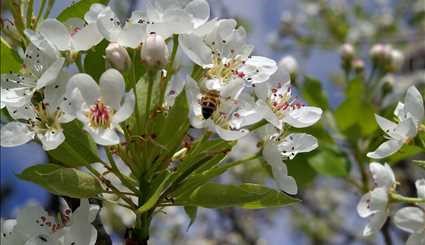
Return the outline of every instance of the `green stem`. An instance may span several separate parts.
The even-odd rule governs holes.
[[[156,75],[156,72],[154,71],[148,71],[147,76],[148,87],[148,91],[146,99],[145,118],[145,122],[144,120],[145,126],[145,134],[147,134],[148,130],[147,124],[149,119],[150,110],[152,97],[153,87],[154,79]]]
[[[267,124],[268,123],[267,121],[263,119],[263,120],[260,121],[250,126],[249,129],[251,131],[253,131]]]
[[[138,193],[138,191],[135,187],[137,184],[135,180],[131,180],[131,178],[127,176],[124,176],[118,168],[118,167],[109,149],[105,149],[107,156],[108,159],[111,165],[111,166],[110,170],[115,174],[126,187],[135,193]]]
[[[131,79],[131,83],[134,95],[136,100],[135,101],[135,107],[136,127],[136,133],[139,134],[141,133],[142,124],[141,122],[140,113],[139,106],[140,108],[139,101],[139,100],[137,92],[137,81],[139,80],[136,80],[136,50],[134,50],[132,56],[132,62]]]
[[[162,106],[164,100],[166,87],[167,87],[167,84],[174,73],[174,64],[178,48],[178,43],[179,43],[177,34],[174,34],[173,37],[173,47],[170,59],[168,63],[166,68],[167,72],[167,76],[165,79],[161,79],[160,84],[160,99],[158,105],[158,106]]]
[[[35,23],[34,24],[34,29],[33,27],[34,31],[37,27],[42,15],[44,9],[46,4],[46,0],[41,0],[41,4],[40,4],[38,12]]]
[[[84,67],[82,61],[82,57],[79,53],[78,56],[75,60],[75,63],[80,73],[84,73]]]
[[[390,193],[390,197],[392,201],[408,203],[410,204],[414,204],[425,203],[425,198],[420,198],[408,197],[395,193]]]
[[[55,2],[55,0],[49,0],[48,3],[47,8],[44,14],[44,19],[48,18]]]
[[[34,4],[34,0],[29,0],[28,5],[26,16],[26,26],[27,28],[31,28],[32,27],[31,22],[32,22],[33,10]]]

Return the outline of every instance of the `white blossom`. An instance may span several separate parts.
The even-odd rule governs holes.
[[[366,155],[371,158],[378,159],[388,157],[396,152],[405,144],[410,142],[416,135],[424,119],[424,110],[423,99],[419,91],[412,85],[408,90],[405,97],[404,103],[399,102],[394,112],[399,121],[398,124],[391,121],[378,115],[374,115],[378,124],[382,130],[386,133],[388,140],[383,143],[373,152],[370,152]]]
[[[375,186],[375,188],[371,191],[362,196],[360,201],[357,206],[357,211],[359,215],[363,218],[368,218],[368,222],[363,231],[363,236],[368,236],[375,233],[381,229],[389,215],[388,203],[389,199],[389,193],[395,189],[396,183],[395,177],[393,172],[391,168],[388,164],[382,165],[376,162],[372,162],[369,166]]]
[[[135,100],[134,94],[132,90],[125,94],[125,84],[124,79],[120,72],[111,68],[104,72],[100,78],[99,86],[90,75],[82,73],[74,75],[70,80],[68,89],[72,91],[72,99],[77,118],[84,123],[84,129],[92,136],[96,143],[103,145],[114,145],[120,142],[119,134],[117,132],[120,128],[119,124],[131,116],[134,110]]]
[[[168,48],[162,36],[153,32],[147,35],[147,37],[141,48],[141,58],[142,62],[147,64],[148,66],[157,67],[161,67],[165,66],[168,62],[168,58],[169,54],[168,52]]]

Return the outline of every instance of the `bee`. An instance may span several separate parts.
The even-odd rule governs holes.
[[[206,119],[210,118],[219,105],[220,101],[220,96],[218,91],[213,90],[209,90],[205,92],[204,92],[202,98],[201,96],[200,102],[202,109],[202,114],[204,118],[205,119]]]

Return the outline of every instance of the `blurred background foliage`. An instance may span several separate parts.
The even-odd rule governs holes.
[[[292,79],[300,97],[310,105],[320,106],[325,112],[321,123],[307,130],[319,139],[320,147],[316,151],[302,155],[287,163],[289,174],[295,177],[299,186],[302,203],[281,209],[254,211],[239,209],[200,209],[189,218],[182,208],[167,208],[153,221],[152,244],[385,244],[381,235],[369,238],[360,237],[364,222],[354,211],[364,186],[359,186],[359,180],[367,181],[368,176],[363,172],[368,161],[364,154],[379,144],[382,134],[378,129],[373,115],[377,112],[385,116],[390,116],[397,102],[412,83],[423,89],[425,82],[425,0],[367,0],[359,1],[337,0],[269,0],[265,1],[245,0],[210,0],[212,17],[235,18],[246,28],[251,42],[256,46],[255,53],[270,56],[278,60],[287,55],[294,56],[298,64]],[[34,185],[17,180],[15,174],[31,164],[44,162],[46,157],[37,145],[30,144],[10,149],[1,148],[1,217],[14,216],[15,210],[29,201],[35,200],[54,210],[58,200]],[[412,146],[406,146],[403,150],[390,158],[405,194],[414,194],[414,180],[425,175],[424,170],[402,159],[424,159],[424,152]],[[274,185],[265,164],[257,161],[233,169],[220,177],[219,182],[252,182]],[[374,64],[369,57],[369,50],[376,43],[389,44],[401,51],[404,57],[398,69],[376,74]],[[101,215],[107,230],[117,244],[125,231],[124,227],[132,223],[132,218],[124,208],[106,206]],[[355,49],[354,59],[362,62],[363,66],[347,75],[339,49],[345,43],[351,43]],[[233,158],[239,158],[257,150],[257,137],[251,136],[241,141],[231,154]],[[132,10],[143,6],[143,1],[128,0],[122,1],[115,0],[111,3],[116,12],[124,19]],[[402,244],[406,239],[406,234],[396,229],[389,222],[384,231],[392,238],[393,244]],[[71,1],[57,1],[50,16],[55,15]],[[1,0],[3,26],[9,16],[6,1]],[[191,220],[196,214],[195,225],[190,226]],[[371,81],[375,81],[376,87],[369,87]]]

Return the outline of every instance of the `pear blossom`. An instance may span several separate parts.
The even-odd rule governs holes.
[[[129,68],[131,66],[131,62],[130,57],[126,49],[118,44],[116,43],[110,43],[105,50],[105,56],[106,60],[108,60],[112,67],[122,72]]]
[[[37,31],[45,38],[50,42],[60,51],[71,51],[76,52],[81,51],[85,51],[96,45],[102,41],[103,37],[99,31],[97,27],[96,23],[87,23],[83,20],[78,18],[71,18],[63,23],[55,19],[47,19],[42,22],[39,27]]]
[[[200,27],[189,34],[183,34],[179,36],[179,44],[186,55],[194,62],[207,71],[202,79],[206,89],[220,91],[223,97],[228,97],[225,91],[229,89],[235,91],[233,95],[237,97],[241,92],[244,87],[251,86],[261,83],[266,82],[272,74],[276,72],[277,68],[276,62],[265,57],[257,56],[249,56],[254,47],[245,43],[246,35],[246,31],[241,27],[236,28],[237,24],[235,20],[231,19],[213,20]]]
[[[27,103],[29,103],[34,93],[39,90],[48,85],[56,82],[59,75],[61,73],[64,62],[64,58],[58,58],[53,54],[47,54],[43,52],[32,43],[26,50],[25,55],[23,73],[9,73],[1,74],[1,104],[7,106],[20,107]]]
[[[383,143],[373,152],[370,152],[366,155],[371,158],[378,159],[388,157],[396,152],[405,144],[411,141],[417,134],[424,120],[424,108],[423,99],[419,91],[412,85],[407,91],[404,102],[405,103],[399,102],[394,112],[395,116],[398,118],[399,122],[398,124],[391,121],[378,115],[375,115],[377,123],[380,127],[387,135],[388,140]]]
[[[61,221],[50,215],[38,205],[30,204],[18,212],[17,220],[10,220],[2,221],[2,244],[9,245],[40,244],[60,245],[83,244],[94,245],[97,237],[97,232],[95,228],[91,223],[94,219],[99,209],[99,206],[89,204],[87,199],[82,199],[79,207],[73,212],[69,209],[65,209],[61,216]]]
[[[48,86],[44,90],[44,97],[43,101],[36,105],[28,103],[18,107],[12,106],[8,106],[7,109],[11,117],[16,120],[8,123],[1,128],[1,137],[0,144],[4,147],[12,147],[24,144],[32,140],[36,137],[39,139],[42,144],[44,150],[48,151],[57,148],[65,139],[61,125],[63,123],[71,122],[74,118],[69,98],[66,93],[66,85],[59,82]],[[64,78],[60,80],[68,80],[68,74],[63,73],[59,76]]]
[[[257,112],[267,121],[280,130],[282,130],[285,123],[297,128],[301,128],[308,127],[316,123],[321,117],[322,111],[319,107],[306,106],[295,99],[292,95],[292,90],[289,77],[286,72],[286,76],[283,74],[280,80],[275,80],[256,86],[255,90],[256,94],[259,98],[256,103],[257,107]],[[278,73],[284,74],[279,68]]]
[[[164,0],[148,0],[145,5],[146,7],[146,11],[134,11],[130,19],[130,22],[137,23],[145,25],[145,32],[148,33],[154,32],[166,39],[168,38],[173,34],[189,33],[203,24],[206,23],[210,15],[210,8],[208,2],[205,0],[178,0],[174,1]]]
[[[124,79],[120,72],[112,68],[104,72],[100,78],[99,86],[90,75],[82,73],[74,75],[70,80],[68,90],[72,91],[72,100],[76,116],[80,121],[84,123],[84,129],[92,136],[96,143],[103,145],[114,145],[120,142],[119,134],[115,131],[120,129],[119,123],[130,117],[134,110],[135,100],[134,94],[132,90],[125,94],[125,86]]]
[[[372,162],[369,166],[371,172],[375,187],[372,191],[370,191],[361,197],[361,199],[357,206],[357,211],[361,218],[368,218],[369,222],[368,223],[363,230],[363,235],[368,236],[380,230],[384,224],[389,214],[388,204],[389,200],[389,193],[394,190],[396,186],[396,182],[394,174],[391,168],[388,164],[382,165],[376,162]]]
[[[401,229],[411,234],[406,242],[406,245],[414,245],[425,244],[425,216],[424,205],[422,205],[422,208],[418,207],[406,207],[401,209],[396,212],[393,218],[395,225]],[[425,179],[418,179],[415,183],[419,199],[420,198],[425,199]]]
[[[237,140],[248,134],[248,130],[242,127],[258,122],[261,118],[259,118],[253,106],[249,102],[242,100],[238,101],[231,99],[226,99],[217,95],[217,102],[216,109],[208,112],[202,108],[201,101],[203,96],[197,83],[192,78],[188,76],[186,82],[186,91],[189,107],[189,117],[192,126],[196,128],[207,128],[213,132],[217,133],[223,140]],[[243,104],[242,102],[247,102]]]
[[[275,180],[279,188],[284,191],[288,193],[293,195],[297,193],[297,186],[294,178],[288,175],[288,171],[286,165],[281,158],[288,159],[293,159],[298,153],[309,152],[317,148],[318,146],[317,139],[310,135],[303,133],[293,133],[288,135],[282,139],[279,133],[275,133],[265,140],[262,154],[267,163],[272,167],[272,173]]]

